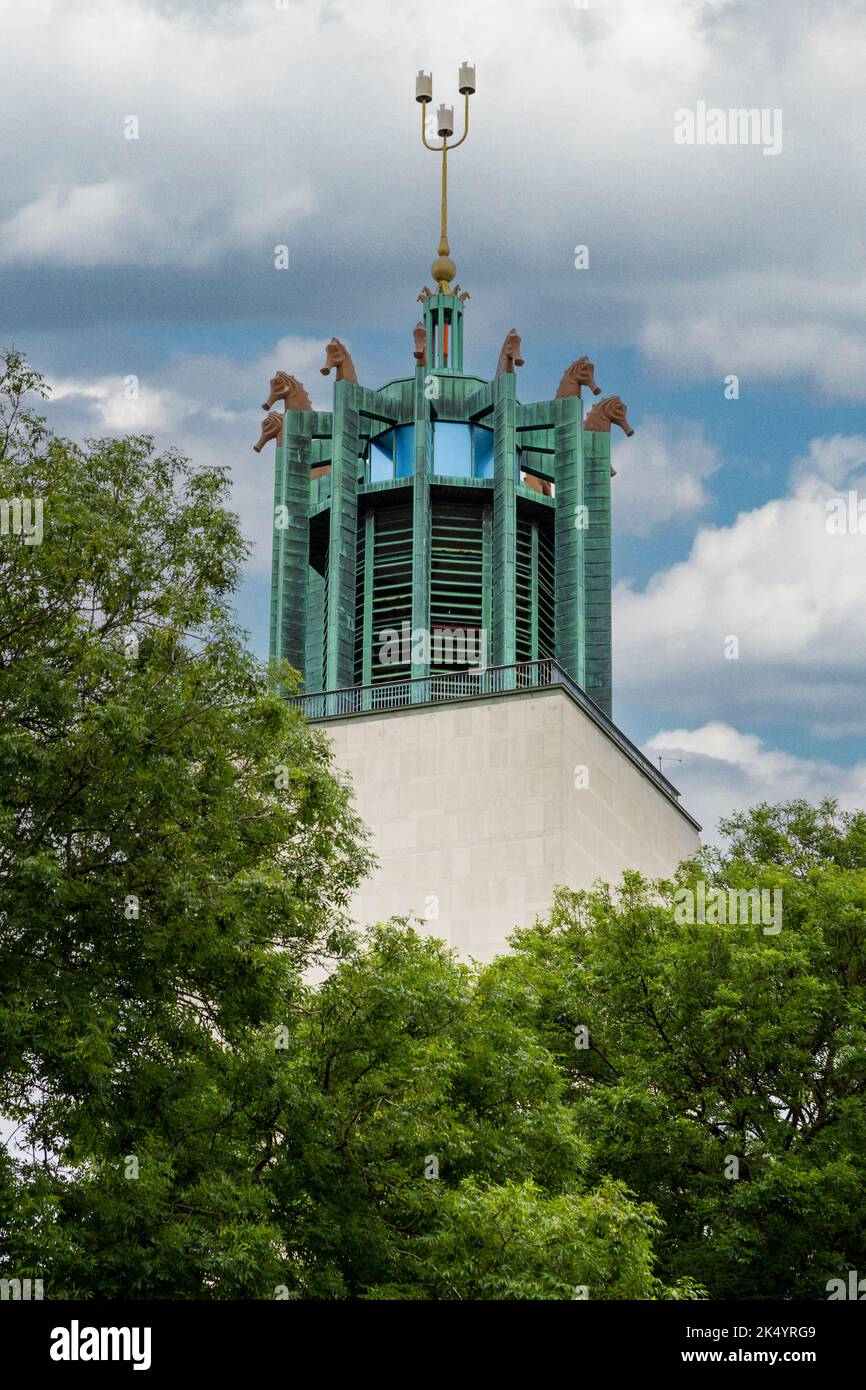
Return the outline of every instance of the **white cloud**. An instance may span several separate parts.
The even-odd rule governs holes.
[[[712,501],[704,482],[722,465],[716,447],[706,439],[702,423],[673,417],[651,417],[642,418],[638,444],[618,434],[612,443],[612,461],[618,475],[612,489],[613,522],[616,532],[647,536],[658,526],[691,517]]]
[[[766,321],[758,324],[743,312],[747,289],[745,285],[724,286],[726,303],[714,312],[706,312],[708,297],[720,297],[721,286],[709,292],[696,286],[692,295],[702,303],[701,313],[684,306],[680,313],[647,319],[640,336],[641,347],[656,368],[693,381],[715,376],[720,382],[731,373],[737,376],[743,393],[754,380],[786,381],[802,377],[826,396],[855,401],[866,400],[866,338],[862,326],[835,325],[829,312],[813,322],[803,322],[809,311],[796,308],[796,301],[786,300],[781,286],[777,300],[764,288],[763,298]],[[852,304],[859,302],[866,322],[866,273],[860,281],[847,286],[847,306],[838,306],[838,317],[848,318]]]
[[[839,437],[811,442],[809,456],[794,463],[790,495],[739,515],[729,527],[701,527],[687,559],[657,574],[641,592],[624,582],[614,589],[615,668],[618,692],[657,712],[675,709],[681,718],[707,720],[722,710],[738,722],[802,722],[818,735],[831,736],[866,731],[863,689],[866,682],[866,534],[828,533],[828,502],[853,491],[866,500],[866,438]],[[738,641],[739,658],[726,658],[731,637]]]
[[[263,259],[271,249],[267,239],[287,235],[297,219],[314,211],[314,198],[308,186],[287,190],[266,183],[249,205],[234,207],[222,215],[211,199],[185,206],[182,197],[167,224],[156,213],[160,195],[152,180],[110,179],[99,183],[69,187],[52,186],[0,224],[0,263],[89,267],[133,264],[154,267],[170,264],[197,268],[213,262],[225,251],[259,245]],[[171,226],[172,236],[166,239],[167,225]]]
[[[85,380],[53,378],[50,382],[52,400],[87,411],[93,429],[110,433],[157,433],[175,428],[196,406],[176,392],[166,389],[145,388],[144,392],[125,377],[104,377],[99,379]]]
[[[269,263],[275,244],[289,243],[293,269],[274,297],[291,284],[294,305],[313,289],[340,305],[366,291],[355,312],[371,316],[388,265],[417,263],[420,283],[436,242],[436,169],[418,143],[412,76],[419,67],[433,68],[435,100],[455,100],[459,55],[477,59],[479,87],[470,141],[452,161],[452,245],[478,312],[536,315],[533,332],[561,331],[562,300],[580,294],[599,331],[642,346],[670,375],[791,377],[852,400],[866,393],[866,253],[862,231],[866,171],[858,149],[865,108],[866,13],[855,5],[816,6],[806,1],[599,0],[583,11],[566,0],[538,0],[531,13],[490,0],[351,4],[346,0],[308,0],[278,9],[272,0],[203,4],[107,0],[61,6],[34,0],[4,15],[5,101],[22,116],[20,134],[0,152],[0,259],[19,265],[167,267],[185,270],[233,260],[233,272]],[[674,111],[696,103],[782,108],[786,143],[776,160],[751,147],[677,147],[673,140]],[[592,271],[577,275],[570,253],[576,241],[590,244]],[[123,139],[127,116],[140,120],[140,139]]]
[[[647,754],[656,758],[660,754],[682,759],[682,763],[664,762],[663,769],[681,792],[682,803],[703,825],[703,841],[718,842],[718,820],[762,802],[773,804],[802,798],[815,803],[827,796],[838,799],[843,810],[866,809],[866,762],[844,767],[828,759],[805,758],[769,748],[758,735],[743,733],[726,723],[714,721],[693,729],[679,728],[661,730],[646,743]]]
[[[323,341],[288,335],[278,340],[270,351],[245,360],[201,354],[179,354],[138,380],[138,395],[129,399],[127,374],[91,378],[51,377],[51,415],[67,433],[88,434],[153,433],[160,448],[174,445],[197,461],[228,466],[233,481],[232,504],[239,516],[243,533],[255,546],[247,571],[252,575],[270,575],[273,495],[273,444],[257,456],[253,451],[264,415],[259,406],[268,394],[268,382],[276,370],[286,370],[303,382],[316,409],[330,409],[333,379],[319,374],[324,361]]]
[[[107,180],[97,183],[68,188],[52,186],[20,208],[0,225],[0,260],[11,262],[22,261],[30,263],[45,261],[56,264],[99,265],[126,261],[135,248],[124,239],[124,224],[139,226],[143,214],[137,189],[118,180]]]

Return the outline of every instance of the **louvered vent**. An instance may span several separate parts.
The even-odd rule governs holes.
[[[323,587],[322,622],[322,664],[321,668],[323,676],[322,685],[324,689],[327,685],[327,675],[328,667],[327,662],[328,640],[328,591],[329,559],[330,545],[325,547],[324,558]]]
[[[554,616],[555,584],[554,552],[551,534],[543,526],[524,517],[519,517],[517,527],[516,642],[516,658],[517,662],[530,661],[555,655],[554,642],[555,622]],[[537,536],[537,556],[533,559],[533,531]]]
[[[354,674],[354,679],[356,686],[364,683],[363,643],[364,639],[364,608],[366,545],[366,527],[364,515],[359,514],[358,521],[356,560],[355,609]]]
[[[481,508],[441,502],[433,507],[431,547],[431,633],[434,659],[431,668],[434,673],[464,670],[480,663],[480,634],[483,623],[482,585],[483,581],[483,537]],[[456,628],[465,636],[456,638],[442,630],[449,630],[452,635]]]
[[[311,563],[308,572],[307,626],[305,646],[304,687],[307,692],[315,692],[324,688],[322,661],[323,654],[319,639],[321,634],[325,599],[324,582],[322,576]]]
[[[401,634],[404,621],[411,633],[412,607],[412,512],[410,506],[377,510],[375,517],[373,557],[372,648],[372,682],[377,683],[402,679],[410,674],[411,652],[404,653],[410,659],[404,662],[382,662],[380,656],[383,640],[381,633],[389,631]]]
[[[521,662],[533,660],[532,621],[533,597],[532,570],[532,523],[519,516],[517,524],[516,549],[516,661]]]
[[[538,658],[553,658],[555,654],[555,559],[553,542],[550,532],[539,527],[538,548]]]

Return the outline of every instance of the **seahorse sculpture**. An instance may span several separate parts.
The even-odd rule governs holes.
[[[575,397],[581,398],[581,387],[586,386],[596,395],[600,395],[601,391],[596,382],[594,375],[594,365],[585,355],[573,361],[565,370],[556,393],[556,399]]]
[[[627,437],[631,437],[634,433],[628,422],[626,413],[627,407],[619,396],[614,395],[603,399],[593,405],[583,423],[583,429],[587,430],[610,433],[612,424],[616,424],[623,430]]]
[[[283,415],[278,412],[271,412],[263,419],[261,434],[259,440],[253,447],[255,452],[260,453],[266,443],[271,439],[275,439],[278,445],[282,445],[283,439]]]
[[[278,401],[282,401],[286,410],[293,409],[308,410],[312,409],[312,403],[302,383],[292,376],[282,371],[278,371],[270,381],[270,392],[268,397],[262,405],[262,410],[270,410]]]
[[[419,322],[413,330],[414,348],[413,355],[417,363],[422,366],[427,365],[427,332],[422,322]]]
[[[583,429],[587,430],[610,433],[612,424],[616,424],[623,430],[627,437],[631,437],[634,433],[628,422],[626,413],[627,407],[620,397],[615,395],[601,400],[593,405],[583,424]],[[616,470],[611,467],[610,473],[611,477],[616,476]]]
[[[514,368],[524,365],[524,360],[521,355],[521,338],[513,328],[506,336],[499,357],[495,375],[497,376],[507,373],[514,373]]]
[[[325,348],[326,358],[325,364],[320,370],[322,375],[328,375],[331,370],[335,370],[337,381],[346,381],[358,385],[358,380],[351,357],[344,344],[333,336]]]
[[[552,486],[550,482],[537,477],[531,474],[521,473],[520,482],[530,489],[544,496],[552,496]]]

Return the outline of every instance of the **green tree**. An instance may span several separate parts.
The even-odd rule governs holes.
[[[513,953],[488,969],[482,989],[523,1026],[531,1025],[568,1078],[577,1130],[594,1148],[587,1177],[625,1179],[639,1198],[654,1203],[665,1224],[659,1244],[661,1278],[688,1276],[707,1288],[711,1298],[824,1298],[827,1279],[866,1265],[866,860],[863,815],[841,815],[832,801],[815,808],[799,801],[783,807],[760,806],[723,824],[730,846],[683,867],[677,884],[653,885],[627,874],[619,891],[561,892],[549,919],[516,936]],[[774,935],[759,925],[691,925],[676,922],[674,891],[702,882],[709,887],[782,891],[782,930]],[[581,1026],[588,1046],[574,1046]]]
[[[531,1028],[486,1005],[475,970],[458,962],[437,938],[422,938],[404,922],[373,927],[321,986],[310,992],[292,1059],[284,1074],[284,1105],[269,1152],[273,1154],[268,1176],[287,1241],[293,1242],[297,1272],[295,1288],[303,1296],[419,1299],[574,1298],[582,1285],[592,1299],[696,1297],[692,1280],[667,1288],[653,1274],[659,1219],[652,1205],[633,1202],[624,1183],[586,1181],[589,1144],[576,1132],[562,1074]]]
[[[17,1132],[0,1150],[0,1276],[43,1277],[48,1296],[176,1298],[647,1298],[824,1298],[827,1279],[866,1265],[866,950],[866,817],[825,804],[758,808],[725,824],[730,846],[684,865],[676,883],[650,884],[630,873],[616,891],[561,892],[548,919],[516,935],[510,954],[482,969],[458,963],[444,946],[398,921],[355,934],[345,908],[371,860],[347,789],[331,767],[328,742],[275,692],[295,679],[287,669],[269,675],[247,654],[230,605],[247,549],[226,506],[228,479],[142,437],[73,443],[53,437],[27,401],[45,388],[20,355],[9,353],[0,378],[0,870],[0,1114]],[[705,886],[782,892],[783,927],[683,925],[674,909],[676,891]]]
[[[399,922],[357,938],[346,927],[345,906],[370,861],[346,791],[330,767],[327,741],[272,692],[234,625],[230,600],[245,553],[220,470],[197,470],[175,452],[157,454],[149,438],[91,441],[82,447],[52,437],[25,403],[40,379],[13,353],[3,374],[2,494],[43,501],[42,543],[4,536],[0,556],[0,1113],[18,1123],[27,1153],[10,1143],[0,1163],[0,1273],[44,1278],[48,1297],[331,1298],[569,1297],[583,1284],[594,1298],[690,1296],[692,1285],[664,1286],[653,1274],[657,1214],[613,1181],[587,1182],[590,1147],[578,1132],[560,1069],[540,1038],[479,995],[477,973]],[[336,968],[317,984],[310,972],[325,961]]]
[[[235,1106],[257,1115],[268,1098],[244,1088],[236,1066],[251,1030],[284,1020],[306,969],[347,941],[345,905],[370,861],[347,791],[331,770],[327,741],[270,690],[235,624],[230,601],[247,548],[225,503],[230,483],[219,468],[196,469],[175,451],[159,454],[148,437],[89,441],[84,447],[53,437],[27,406],[27,394],[44,391],[37,375],[13,352],[0,375],[0,497],[42,504],[41,544],[11,530],[0,541],[0,1113],[18,1126],[30,1163],[14,1165],[15,1143],[6,1144],[1,1173],[7,1268],[40,1270],[46,1259],[65,1292],[198,1293],[214,1248],[226,1287],[240,1287],[253,1248],[269,1255],[276,1247],[253,1172],[259,1156],[232,1130],[221,1152],[215,1142]],[[167,1249],[156,1220],[166,1209],[189,1213],[185,1228],[169,1224],[174,1246]],[[77,1242],[78,1266],[62,1266],[67,1242]]]

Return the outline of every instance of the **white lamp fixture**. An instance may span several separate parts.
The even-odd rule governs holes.
[[[453,135],[454,127],[454,108],[443,103],[438,107],[437,116],[437,124],[438,136],[446,138]]]

